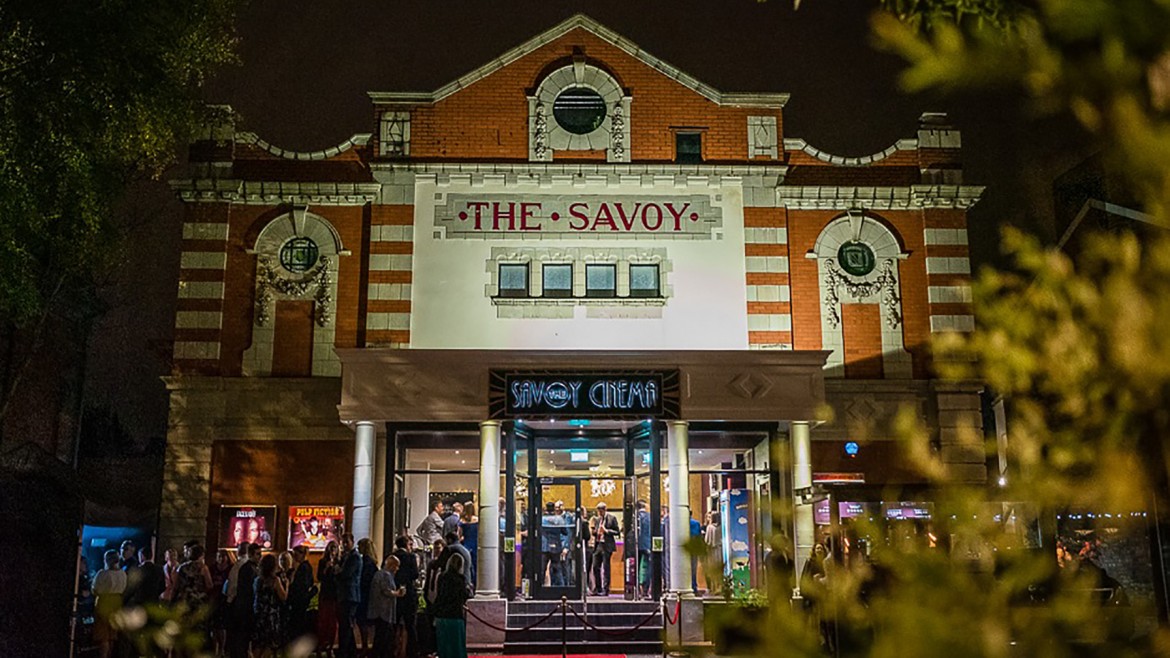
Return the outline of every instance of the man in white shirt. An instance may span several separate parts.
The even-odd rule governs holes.
[[[250,546],[250,542],[243,542],[238,547],[237,560],[230,569],[227,582],[226,601],[229,603],[233,602],[236,597],[238,590],[238,586],[239,572],[241,568],[248,560]]]

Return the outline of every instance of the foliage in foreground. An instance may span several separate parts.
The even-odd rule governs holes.
[[[1008,400],[1008,458],[1014,474],[1005,488],[951,485],[927,433],[912,414],[903,414],[897,429],[907,457],[937,488],[935,519],[927,534],[911,542],[882,525],[860,523],[850,539],[873,538],[870,559],[831,564],[824,584],[809,588],[817,604],[811,611],[772,604],[759,655],[812,656],[831,650],[852,657],[1150,656],[1170,654],[1170,632],[1139,625],[1135,618],[1153,618],[1152,604],[1131,600],[1090,560],[1068,555],[1058,563],[1052,543],[1056,515],[1082,509],[1120,516],[1140,534],[1150,529],[1143,514],[1165,509],[1170,460],[1170,238],[1161,227],[1138,234],[1096,235],[1072,258],[1013,230],[1005,232],[1003,247],[1013,260],[1011,271],[982,271],[975,284],[977,330],[968,336],[949,336],[935,346],[937,364],[944,377],[984,382]],[[973,90],[1009,87],[1025,94],[1039,113],[1070,113],[1096,139],[1112,169],[1122,175],[1155,225],[1170,227],[1170,2],[1155,0],[884,0],[872,23],[879,42],[908,60],[902,83],[908,89]],[[966,441],[980,447],[984,436],[972,426]]]

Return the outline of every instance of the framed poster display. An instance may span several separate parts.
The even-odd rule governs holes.
[[[324,551],[328,542],[335,541],[339,543],[345,527],[345,507],[337,505],[293,505],[288,508],[289,531],[288,550],[304,545],[311,552]]]
[[[242,505],[221,505],[220,510],[219,547],[233,549],[243,542],[258,544],[266,551],[274,550],[275,546],[273,536],[276,526],[276,506]]]

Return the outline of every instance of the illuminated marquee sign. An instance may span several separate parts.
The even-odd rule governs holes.
[[[492,418],[516,417],[527,418],[679,418],[678,371],[584,372],[525,371],[492,371],[489,406]]]
[[[436,227],[445,228],[447,237],[482,239],[487,236],[514,237],[535,234],[561,234],[565,237],[610,238],[624,236],[711,239],[713,229],[722,229],[722,209],[712,203],[722,195],[552,195],[480,194],[447,193],[444,204],[435,206],[434,222]]]

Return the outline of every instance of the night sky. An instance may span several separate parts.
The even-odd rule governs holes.
[[[964,137],[965,182],[990,187],[970,217],[970,237],[974,264],[996,260],[998,228],[1008,222],[1048,234],[1052,177],[1072,163],[1046,146],[1065,129],[1057,123],[1028,121],[1009,94],[945,98],[901,93],[896,82],[901,60],[875,49],[868,31],[868,14],[874,3],[855,0],[807,0],[795,11],[789,0],[733,0],[453,1],[353,0],[345,2],[294,0],[251,0],[239,21],[241,65],[220,74],[206,89],[207,101],[230,104],[243,117],[241,127],[280,147],[302,150],[322,149],[376,127],[366,91],[432,91],[578,12],[587,14],[654,54],[723,92],[790,92],[783,132],[836,155],[859,156],[878,152],[901,138],[915,137],[920,112],[947,110]],[[162,383],[174,315],[182,209],[160,185],[138,192],[130,205],[143,220],[108,296],[113,308],[100,323],[92,343],[87,393],[91,401],[110,404],[139,441],[165,435],[167,399]]]

